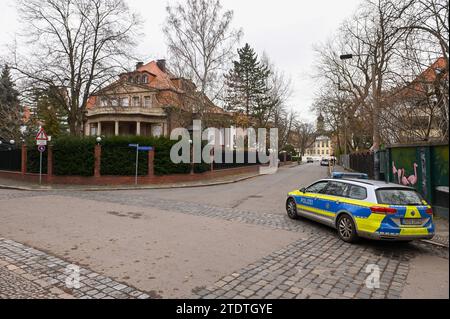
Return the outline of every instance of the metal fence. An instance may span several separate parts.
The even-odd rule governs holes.
[[[371,179],[374,178],[374,154],[370,152],[359,152],[361,153],[356,153],[350,154],[349,159],[350,169],[362,173],[366,173]]]
[[[9,171],[21,171],[21,158],[22,154],[21,149],[20,149],[13,147],[9,147],[7,148],[3,147],[0,151],[0,170]]]

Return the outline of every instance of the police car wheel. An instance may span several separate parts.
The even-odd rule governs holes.
[[[339,234],[340,239],[346,242],[351,243],[356,241],[357,239],[356,228],[353,221],[351,217],[345,214],[344,214],[339,217],[337,224],[338,236]]]
[[[297,211],[296,203],[294,199],[290,198],[291,199],[288,199],[286,206],[287,213],[289,218],[293,219],[295,220],[299,218]]]

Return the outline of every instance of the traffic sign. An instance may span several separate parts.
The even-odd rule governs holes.
[[[41,128],[38,133],[36,137],[36,144],[39,146],[46,146],[49,139],[49,138],[44,129],[42,128]]]
[[[36,137],[36,141],[47,141],[49,140],[48,136],[43,128],[41,128]]]
[[[40,153],[44,153],[46,150],[46,146],[44,145],[40,145],[38,146],[38,150]]]
[[[138,150],[141,151],[152,151],[153,149],[153,147],[138,147]]]
[[[39,146],[45,146],[47,145],[47,141],[45,140],[36,140],[36,144]]]

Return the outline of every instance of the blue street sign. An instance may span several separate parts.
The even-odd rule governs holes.
[[[129,147],[136,148],[136,162],[135,169],[136,167],[135,182],[136,186],[138,183],[138,176],[139,158],[139,151],[153,151],[154,148],[153,147],[145,146],[141,146],[138,144],[129,144]]]
[[[148,146],[141,146],[137,144],[129,144],[129,147],[136,148],[137,148],[138,151],[151,151],[155,148]]]

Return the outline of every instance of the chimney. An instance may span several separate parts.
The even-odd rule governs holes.
[[[157,65],[162,72],[166,73],[166,60],[164,59],[159,59],[161,60],[157,60]]]
[[[136,65],[136,70],[137,70],[143,66],[144,66],[144,62],[137,62]]]

